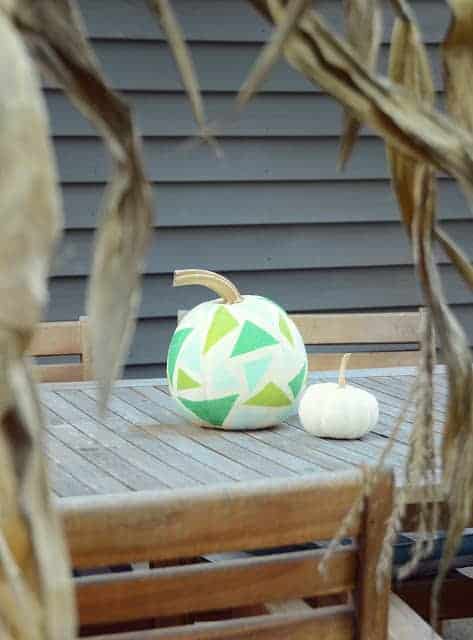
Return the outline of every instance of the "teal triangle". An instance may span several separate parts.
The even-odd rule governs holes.
[[[289,383],[289,387],[291,388],[294,398],[297,397],[305,381],[306,373],[306,365],[304,364],[300,371]]]
[[[264,347],[278,344],[277,340],[266,331],[250,321],[246,320],[232,352],[231,357],[238,356]]]
[[[258,360],[249,362],[245,364],[245,374],[249,390],[252,391],[254,390],[259,382],[266,372],[272,360],[271,356]]]
[[[230,371],[226,368],[222,366],[215,375],[212,376],[212,390],[216,392],[223,392],[231,390],[233,391],[240,387],[240,383],[237,377]]]
[[[206,422],[216,426],[222,426],[229,413],[238,397],[238,394],[232,395],[216,399],[201,401],[192,401],[179,397],[180,402],[189,410],[197,416]]]
[[[184,342],[188,335],[192,332],[193,328],[186,328],[179,330],[175,331],[170,344],[168,352],[167,367],[168,379],[170,384],[173,385],[173,378],[177,359]]]
[[[194,331],[192,336],[190,336],[186,342],[186,347],[180,359],[180,366],[200,376],[201,368],[201,362],[202,338],[199,331]]]

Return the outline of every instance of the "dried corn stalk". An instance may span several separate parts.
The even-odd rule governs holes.
[[[357,55],[360,61],[364,62],[370,71],[376,71],[380,44],[382,35],[382,14],[379,4],[379,0],[344,0],[344,4],[347,39]],[[361,125],[360,121],[351,113],[350,109],[344,108],[343,131],[341,139],[339,165],[343,168],[349,160],[358,136]]]
[[[0,633],[5,640],[67,640],[75,637],[75,611],[67,555],[58,520],[48,492],[45,464],[41,451],[42,418],[34,384],[23,356],[47,299],[46,285],[51,256],[62,222],[59,197],[56,189],[57,175],[48,137],[48,123],[39,85],[29,57],[12,21],[14,4],[2,2],[0,6],[1,74],[6,90],[0,94],[0,216],[2,232],[0,236],[0,287],[3,293],[0,313]]]
[[[119,371],[129,344],[140,299],[140,278],[151,225],[151,201],[149,187],[144,175],[140,143],[132,121],[129,108],[106,84],[94,54],[86,39],[80,16],[75,4],[67,0],[44,0],[38,3],[31,0],[18,0],[15,15],[16,22],[45,73],[57,82],[83,114],[90,119],[103,136],[113,160],[114,172],[104,199],[102,219],[97,241],[88,299],[94,368],[100,385],[100,402],[104,408],[113,380]]]
[[[453,119],[470,132],[473,132],[473,90],[472,86],[473,68],[473,3],[469,0],[448,0],[452,13],[451,22],[443,44],[444,83],[447,101],[447,108]]]

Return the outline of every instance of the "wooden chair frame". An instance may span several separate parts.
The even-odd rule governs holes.
[[[175,626],[149,631],[130,631],[120,636],[120,640],[166,640],[248,639],[261,640],[305,640],[320,636],[328,640],[348,640],[356,636],[361,640],[386,640],[388,636],[388,613],[390,597],[390,575],[386,576],[381,589],[376,588],[376,567],[393,498],[393,475],[387,471],[381,475],[359,518],[346,533],[358,543],[336,549],[325,577],[318,571],[324,552],[320,549],[229,559],[214,563],[203,563],[81,577],[75,580],[81,625],[135,624],[150,619],[160,626],[173,619]],[[333,538],[360,489],[361,473],[309,477],[299,479],[262,481],[166,492],[139,492],[130,494],[73,498],[59,502],[73,564],[77,569],[147,561],[151,558],[167,564],[174,558],[194,558],[213,553],[277,547]],[[236,611],[255,606],[343,593],[352,590],[352,603],[316,608],[290,606],[288,610],[266,608],[261,615],[215,620],[215,610]],[[185,619],[193,624],[175,624],[176,618],[190,613],[197,617]],[[415,616],[416,623],[429,627]]]
[[[79,381],[92,379],[92,372],[89,339],[89,327],[88,318],[84,316],[77,321],[51,322],[39,323],[29,349],[29,355],[37,357],[46,356],[80,356],[80,362],[53,364],[40,364],[35,367],[35,372],[41,382]]]

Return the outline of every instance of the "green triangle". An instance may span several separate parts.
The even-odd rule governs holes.
[[[193,328],[186,328],[176,331],[174,334],[171,341],[168,352],[167,366],[168,378],[171,385],[173,384],[173,378],[176,362],[180,351],[184,342],[188,335],[192,332]]]
[[[266,331],[250,321],[245,321],[237,342],[234,347],[231,357],[237,356],[268,346],[278,344],[277,340]]]
[[[248,400],[245,404],[252,406],[265,406],[278,407],[291,405],[293,403],[280,388],[273,383],[268,383],[260,392]]]
[[[305,380],[306,372],[306,365],[304,364],[300,371],[289,383],[289,387],[290,387],[295,398],[297,397]]]
[[[197,416],[206,422],[216,426],[222,426],[229,413],[238,397],[238,394],[232,395],[216,399],[201,401],[192,401],[179,397],[180,402],[188,409]]]
[[[285,317],[281,313],[279,323],[279,328],[281,332],[286,338],[291,345],[292,346],[294,346],[294,342],[293,337]]]
[[[202,385],[189,376],[186,372],[181,369],[178,370],[177,384],[177,388],[179,391],[198,388]]]
[[[208,352],[212,346],[213,346],[226,335],[237,327],[238,327],[238,322],[228,310],[224,307],[220,307],[214,315],[209,331],[208,331],[204,348],[204,354]]]

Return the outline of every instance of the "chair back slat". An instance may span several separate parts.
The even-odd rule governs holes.
[[[184,558],[219,552],[265,548],[301,543],[317,539],[326,540],[335,535],[342,519],[353,503],[360,489],[360,474],[348,473],[334,476],[316,475],[287,480],[279,479],[162,492],[146,491],[124,494],[88,496],[68,499],[59,503],[74,566],[87,568],[128,562],[137,562],[149,560],[162,561],[177,558]],[[356,520],[346,535],[356,535],[359,531],[359,524]]]
[[[418,343],[420,316],[419,312],[400,312],[398,313],[359,313],[337,314],[294,314],[290,315],[301,333],[305,344],[311,345],[344,344],[371,344]]]
[[[59,364],[40,364],[35,367],[35,373],[40,382],[59,382],[89,380],[92,376],[90,353],[88,318],[82,317],[77,321],[51,322],[40,323],[37,328],[28,351],[29,355],[36,357],[53,356],[80,356],[80,362],[67,362]]]
[[[127,620],[178,615],[187,613],[248,606],[269,602],[347,592],[354,588],[357,568],[357,550],[350,547],[335,552],[331,560],[329,575],[322,575],[319,570],[324,553],[323,549],[224,561],[216,563],[205,563],[148,571],[144,570],[126,573],[83,577],[76,581],[79,614],[83,624],[103,624],[115,619]],[[127,596],[133,592],[133,599]]]
[[[346,533],[354,542],[335,551],[324,575],[319,570],[324,552],[321,548],[282,552],[281,547],[332,539],[362,488],[361,473],[319,475],[287,480],[270,480],[168,492],[137,492],[133,494],[83,497],[60,501],[59,506],[74,566],[88,567],[137,562],[153,559],[153,564],[179,558],[194,558],[194,564],[88,576],[76,579],[77,598],[81,623],[91,630],[96,625],[121,624],[153,619],[161,621],[180,619],[179,626],[153,631],[153,638],[197,639],[224,638],[301,638],[324,637],[333,640],[347,640],[353,636],[357,619],[364,630],[360,640],[387,640],[387,622],[384,613],[373,615],[365,608],[369,597],[374,607],[387,612],[390,584],[385,582],[381,591],[373,591],[370,585],[376,581],[376,564],[383,541],[388,511],[392,507],[393,480],[391,472],[385,471],[379,475],[373,495],[366,500],[360,517],[353,520]],[[213,622],[200,623],[210,612],[241,611],[270,603],[291,602],[303,598],[310,599],[353,591],[353,604],[340,607],[307,608],[287,613],[266,613],[229,620],[212,618]],[[205,554],[259,549],[258,553],[212,563],[201,561]],[[140,631],[126,636],[131,640],[140,640]],[[182,626],[190,617],[195,624]]]

